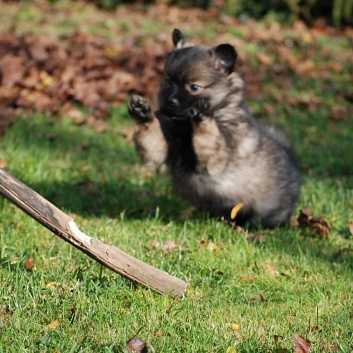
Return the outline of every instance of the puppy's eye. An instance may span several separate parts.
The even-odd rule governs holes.
[[[200,90],[201,88],[199,85],[195,84],[190,84],[190,85],[189,87],[192,92],[196,92]]]

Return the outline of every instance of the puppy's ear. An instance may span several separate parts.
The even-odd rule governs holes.
[[[179,49],[183,47],[185,43],[185,38],[181,31],[178,29],[174,29],[172,34],[172,38],[174,46],[174,49]]]
[[[232,45],[228,44],[221,44],[214,49],[216,57],[215,63],[214,63],[216,70],[217,70],[223,73],[229,74],[233,71],[237,57],[237,53],[235,49]]]

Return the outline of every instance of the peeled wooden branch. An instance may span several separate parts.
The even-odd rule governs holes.
[[[187,284],[183,281],[161,270],[155,268],[133,257],[114,246],[106,245],[97,239],[90,237],[79,230],[72,218],[70,217],[26,185],[4,170],[0,167],[0,193],[6,198],[24,211],[30,216],[54,233],[98,262],[125,277],[160,293],[167,293],[178,298],[182,298],[184,294]]]

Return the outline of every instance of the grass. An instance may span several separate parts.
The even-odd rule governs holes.
[[[327,118],[336,103],[345,107],[348,103],[339,97],[334,98],[332,93],[348,91],[348,65],[341,74],[333,75],[330,87],[321,77],[300,79],[292,73],[293,85],[285,91],[302,100],[303,96],[318,97],[324,103],[309,109],[296,105],[288,108],[279,82],[275,80],[266,81],[264,92],[260,97],[250,97],[249,104],[257,117],[279,125],[291,139],[304,173],[304,184],[298,209],[310,204],[315,214],[324,216],[333,225],[329,238],[321,238],[302,228],[288,227],[266,231],[266,236],[254,241],[249,240],[247,232],[239,233],[223,222],[195,213],[185,218],[188,205],[173,195],[167,178],[148,174],[141,167],[132,143],[125,138],[124,131],[131,128],[125,105],[113,111],[108,121],[110,130],[99,134],[93,127],[75,125],[72,120],[36,114],[18,119],[0,140],[0,160],[6,169],[74,218],[82,231],[106,243],[115,245],[134,256],[187,281],[189,285],[183,301],[162,296],[136,285],[104,268],[51,233],[4,199],[0,198],[0,352],[121,352],[129,339],[135,335],[148,343],[149,351],[168,352],[230,352],[230,346],[238,352],[293,352],[293,334],[298,333],[312,341],[312,352],[351,352],[353,348],[353,259],[351,251],[339,253],[342,249],[352,249],[352,237],[347,224],[353,220],[353,193],[351,139],[353,129],[350,117],[337,122]],[[346,51],[346,40],[331,41],[330,37],[320,38],[319,49],[331,43],[329,55]],[[156,248],[156,241],[161,244],[170,239],[179,245],[177,250]],[[265,119],[262,109],[267,103],[274,111]],[[27,257],[33,258],[35,269],[26,270]]]

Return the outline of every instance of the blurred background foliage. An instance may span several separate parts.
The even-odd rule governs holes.
[[[161,2],[182,7],[201,7],[205,9],[217,8],[225,14],[231,16],[235,16],[245,20],[249,18],[259,19],[267,16],[279,22],[291,22],[299,19],[303,20],[310,25],[319,19],[324,19],[327,24],[339,27],[349,25],[353,25],[353,0],[263,0],[261,1],[255,0],[161,0],[135,1],[131,0],[86,0],[94,3],[98,6],[109,9],[113,8],[126,4],[139,2],[148,5],[148,4]],[[50,3],[74,1],[75,0],[46,0]]]

